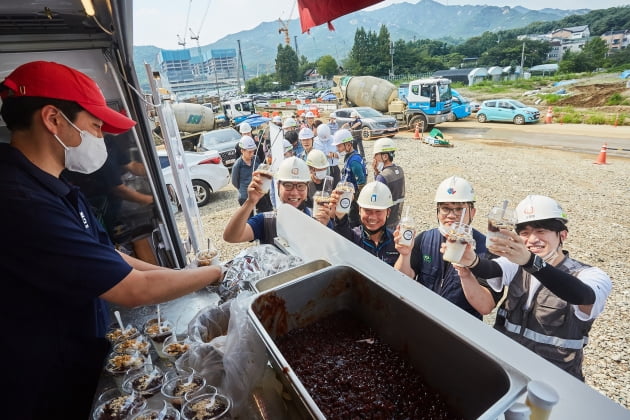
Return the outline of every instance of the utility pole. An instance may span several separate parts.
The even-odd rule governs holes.
[[[245,75],[244,65],[242,57],[241,47],[240,40],[237,40],[238,46],[239,58],[241,65],[242,74],[243,78],[243,85],[244,85],[246,80]],[[239,85],[239,91],[241,90],[240,86],[240,82]]]
[[[298,63],[299,61],[299,53],[297,40],[297,36],[294,36],[294,39],[295,51],[298,58]]]
[[[522,50],[521,63],[521,78],[524,78],[524,58],[525,42],[523,42]]]
[[[393,41],[390,41],[390,45],[389,50],[391,57],[391,66],[390,77],[394,78],[394,46]]]

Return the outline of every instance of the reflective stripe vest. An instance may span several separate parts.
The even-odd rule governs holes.
[[[583,348],[588,343],[588,335],[594,320],[582,321],[575,316],[572,305],[558,297],[542,285],[536,290],[529,309],[525,310],[530,284],[531,275],[520,268],[508,288],[507,296],[497,313],[494,327],[536,353],[579,379],[584,380],[582,372]],[[568,255],[556,268],[575,276],[582,270],[590,266],[569,258]]]

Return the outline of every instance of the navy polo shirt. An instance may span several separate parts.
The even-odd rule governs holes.
[[[12,345],[0,344],[2,359],[20,368],[14,372],[9,369],[9,378],[14,373],[29,382],[29,387],[40,381],[46,384],[41,393],[50,393],[56,387],[71,387],[64,392],[72,396],[72,389],[79,393],[94,393],[93,375],[100,371],[108,347],[103,335],[102,327],[106,316],[99,295],[110,289],[128,275],[132,269],[115,250],[102,228],[91,212],[87,201],[78,188],[43,171],[33,164],[17,149],[7,144],[0,144],[0,273],[2,285],[0,308],[0,318],[10,331]],[[52,397],[42,395],[42,404],[52,404],[49,408],[54,411]]]

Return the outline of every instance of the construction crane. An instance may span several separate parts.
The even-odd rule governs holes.
[[[290,45],[290,39],[288,26],[288,22],[283,21],[282,19],[278,18],[279,24],[280,22],[280,29],[279,27],[278,31],[279,34],[284,32],[285,36],[285,43],[286,45]]]

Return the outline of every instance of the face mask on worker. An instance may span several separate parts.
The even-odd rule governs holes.
[[[346,151],[342,151],[338,152],[338,154],[340,159],[345,157],[347,153]]]
[[[316,171],[315,173],[315,177],[320,180],[321,180],[325,179],[327,172],[326,170],[322,170],[320,171]]]
[[[61,144],[65,151],[65,166],[68,170],[85,174],[89,174],[94,172],[102,167],[107,159],[108,155],[104,139],[96,136],[84,130],[80,129],[67,118],[64,113],[60,112],[67,122],[80,133],[81,143],[75,147],[67,147],[55,133],[54,138]]]

